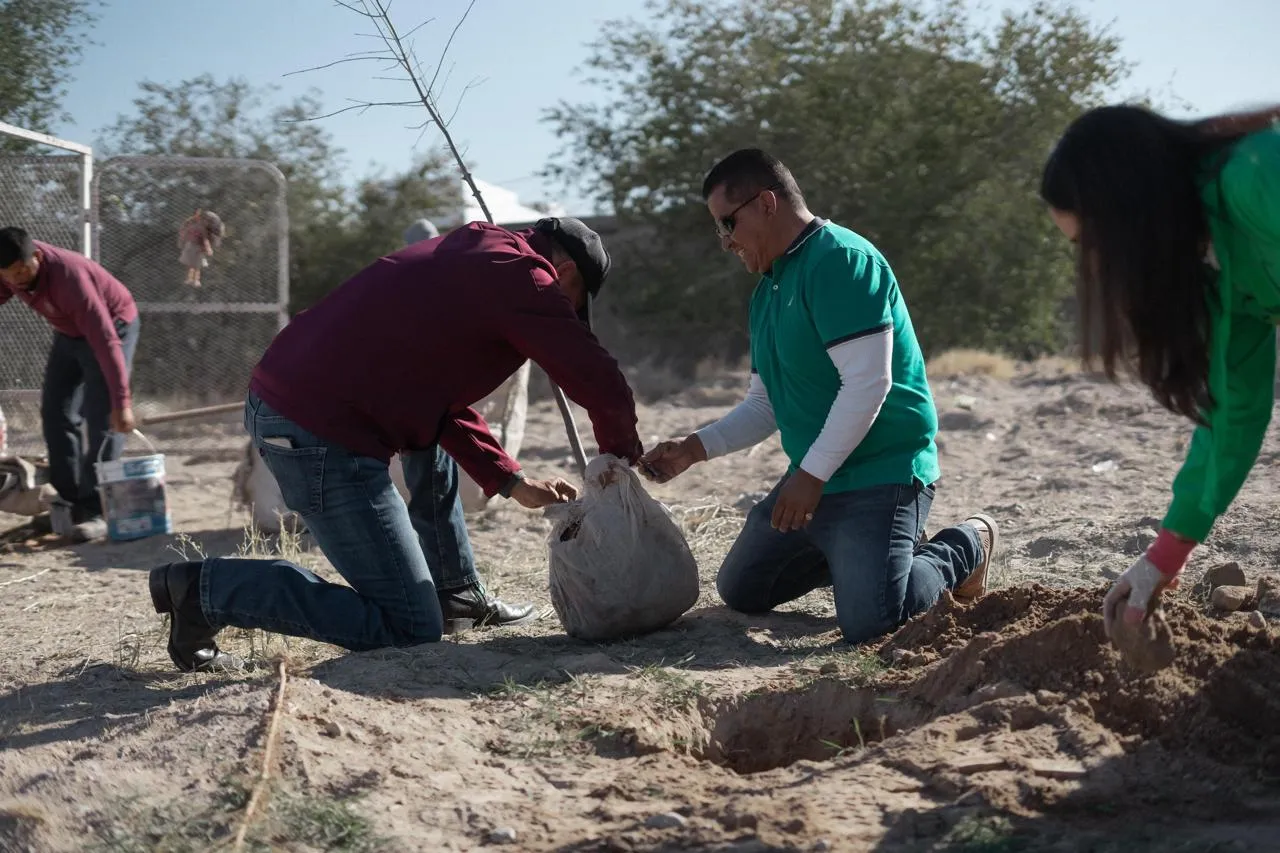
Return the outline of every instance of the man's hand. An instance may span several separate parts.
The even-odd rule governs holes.
[[[572,501],[578,497],[578,489],[572,484],[560,477],[550,480],[541,480],[521,479],[511,490],[511,498],[527,509],[538,509],[552,504]]]
[[[641,458],[639,464],[643,473],[650,479],[658,483],[665,483],[681,474],[697,462],[707,461],[706,451],[699,438],[694,434],[682,440],[662,442]]]
[[[784,484],[775,503],[771,521],[773,528],[783,533],[805,528],[812,521],[814,513],[821,499],[825,483],[802,469],[797,469]]]
[[[131,407],[124,407],[124,408],[113,411],[111,415],[111,427],[114,432],[124,434],[132,433],[136,426],[136,421],[133,413]]]
[[[1181,574],[1170,577],[1159,570],[1144,553],[1116,581],[1105,597],[1103,607],[1104,629],[1108,638],[1112,637],[1115,623],[1121,619],[1131,625],[1141,623],[1155,603],[1156,598],[1165,588],[1177,588]]]

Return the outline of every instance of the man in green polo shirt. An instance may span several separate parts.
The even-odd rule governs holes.
[[[761,275],[750,304],[752,374],[747,398],[721,420],[679,441],[664,442],[641,460],[651,477],[663,483],[699,462],[748,448],[779,432],[791,466],[769,496],[754,508],[719,571],[716,585],[726,605],[746,613],[765,612],[823,586],[833,586],[838,624],[846,640],[857,643],[882,635],[934,604],[945,588],[962,600],[980,597],[999,534],[994,520],[979,513],[922,541],[939,471],[935,439],[937,419],[921,353],[903,295],[886,260],[866,238],[811,214],[791,173],[779,160],[756,148],[731,153],[708,173],[702,189],[723,249],[735,252],[749,271]]]

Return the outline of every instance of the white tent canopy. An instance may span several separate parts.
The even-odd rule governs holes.
[[[532,222],[547,216],[564,216],[568,213],[558,204],[552,204],[546,212],[521,204],[515,192],[475,178],[476,184],[494,218],[495,223],[501,225]],[[460,216],[443,218],[438,224],[443,228],[455,227],[464,223],[474,221],[483,221],[487,218],[465,181],[461,181],[464,205]]]

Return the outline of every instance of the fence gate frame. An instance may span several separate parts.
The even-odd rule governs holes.
[[[59,149],[79,155],[80,163],[79,188],[80,192],[80,254],[92,258],[96,203],[93,196],[94,172],[94,160],[92,147],[0,121],[0,134]],[[39,403],[42,394],[41,389],[10,389],[0,388],[11,400],[18,402]]]
[[[276,314],[278,329],[283,329],[289,319],[289,218],[287,206],[287,180],[278,167],[267,161],[245,158],[193,157],[158,155],[120,155],[100,161],[97,173],[92,176],[89,210],[90,221],[86,228],[86,235],[91,230],[95,237],[100,234],[101,225],[99,214],[101,176],[109,173],[113,165],[141,167],[156,166],[164,167],[202,166],[211,169],[236,168],[265,172],[277,186],[277,289],[275,302],[206,302],[198,303],[137,301],[139,313],[272,313]],[[93,259],[101,263],[100,241],[95,238]]]
[[[69,151],[80,155],[81,165],[80,175],[81,235],[80,253],[87,257],[92,257],[96,215],[96,198],[93,192],[95,181],[93,165],[94,160],[91,146],[60,139],[46,134],[22,128],[0,121],[0,133],[22,139]]]

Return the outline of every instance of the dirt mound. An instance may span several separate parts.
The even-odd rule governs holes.
[[[1066,590],[1032,586],[994,592],[971,607],[948,601],[903,627],[880,647],[881,655],[906,666],[889,674],[903,688],[904,696],[932,705],[940,712],[962,709],[998,689],[1021,689],[1046,699],[1071,703],[1119,735],[1151,737],[1171,749],[1183,749],[1207,755],[1224,764],[1263,769],[1280,765],[1280,636],[1237,619],[1222,622],[1208,617],[1187,602],[1174,599],[1166,603],[1166,615],[1173,633],[1176,657],[1169,669],[1147,676],[1127,666],[1105,638],[1100,613],[1105,588]]]

